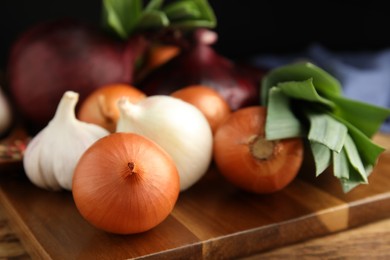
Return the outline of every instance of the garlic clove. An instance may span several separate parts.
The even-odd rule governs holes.
[[[53,166],[53,171],[56,178],[60,185],[64,188],[68,190],[72,190],[72,179],[73,173],[79,159],[85,151],[94,142],[102,137],[107,135],[108,131],[104,130],[104,132],[102,128],[95,125],[81,122],[77,121],[77,124],[74,125],[74,129],[68,132],[64,137],[65,140],[75,140],[75,142],[66,142],[62,144],[61,152],[66,150],[68,153],[61,162],[56,162]]]
[[[73,173],[78,161],[81,156],[90,145],[100,138],[109,134],[107,130],[99,126],[83,122],[78,120],[75,115],[75,109],[79,96],[77,92],[67,91],[63,96],[57,108],[55,115],[48,125],[35,136],[28,145],[25,152],[23,162],[26,174],[31,181],[36,185],[44,189],[55,190],[65,189],[72,190],[72,183]]]
[[[23,160],[23,166],[25,170],[26,174],[32,183],[41,188],[49,190],[60,190],[61,187],[56,179],[48,165],[51,161],[49,159],[45,160],[44,158],[46,158],[42,151],[41,146],[41,138],[46,134],[44,130],[40,132],[28,143]]]

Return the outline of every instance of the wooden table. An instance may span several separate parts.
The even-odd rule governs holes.
[[[336,259],[350,259],[358,257],[370,259],[390,259],[390,219],[375,222],[361,227],[311,240],[304,242],[247,257],[245,259],[249,260],[260,259],[278,259],[305,258],[318,258],[325,259],[329,258]],[[0,209],[0,259],[30,259],[30,257],[21,243],[9,226],[6,218],[4,212]]]
[[[0,207],[0,259],[30,259],[30,257],[26,251],[24,247],[9,225],[9,221],[6,217],[6,215],[2,207]]]
[[[388,219],[382,219],[359,226],[332,232],[327,235],[321,235],[315,238],[301,240],[296,243],[263,251],[259,253],[248,256],[243,259],[268,259],[290,258],[318,259],[316,258],[326,259],[330,258],[335,259],[354,259],[357,257],[362,258],[366,257],[370,259],[383,259],[390,258],[390,218]],[[0,206],[0,259],[29,259],[30,257],[22,244],[9,225],[12,221],[4,216],[9,216]],[[381,134],[374,137],[376,141],[388,149],[385,153],[390,153],[390,136]]]

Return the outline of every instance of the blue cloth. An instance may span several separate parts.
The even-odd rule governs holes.
[[[320,45],[311,45],[305,52],[288,55],[263,55],[255,57],[253,61],[254,65],[264,68],[270,69],[300,60],[307,60],[321,67],[340,81],[342,85],[344,96],[353,99],[358,100],[378,106],[390,108],[390,49],[373,52],[332,52]],[[382,126],[380,130],[384,132],[390,132],[390,120],[388,119]]]

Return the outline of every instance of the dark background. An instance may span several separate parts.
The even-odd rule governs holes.
[[[232,58],[247,58],[257,54],[268,53],[286,53],[304,50],[311,43],[319,43],[333,50],[375,50],[390,47],[390,15],[385,3],[378,3],[374,1],[338,1],[334,3],[327,1],[315,1],[307,2],[289,1],[223,0],[209,0],[217,16],[218,24],[216,30],[219,34],[219,40],[215,47],[220,53]],[[64,1],[42,0],[0,0],[0,68],[5,67],[10,46],[19,34],[35,23],[60,17],[72,17],[98,24],[100,20],[101,0],[70,0]]]

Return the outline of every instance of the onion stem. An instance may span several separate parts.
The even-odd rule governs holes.
[[[135,172],[135,163],[131,162],[128,162],[128,168],[130,169],[129,174],[127,174],[123,177],[127,177],[133,175]]]
[[[265,160],[269,158],[273,153],[275,145],[275,141],[269,141],[260,136],[252,136],[249,143],[249,146],[252,156],[259,160]]]

